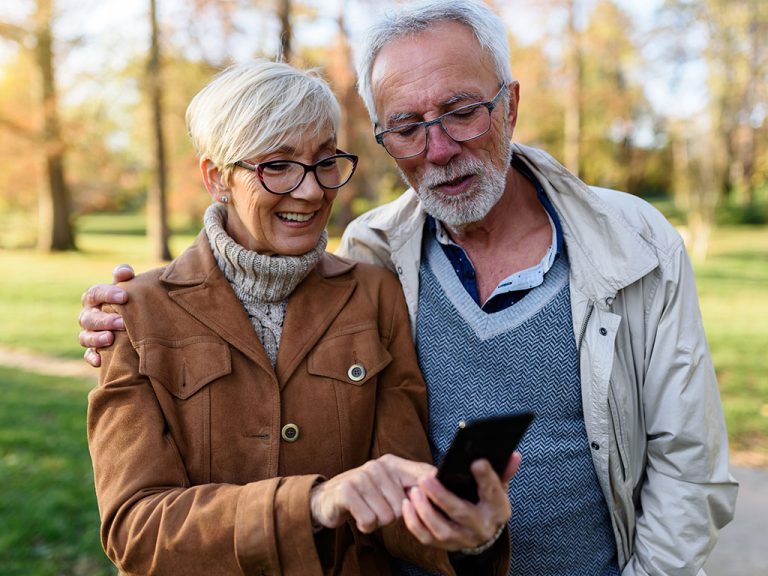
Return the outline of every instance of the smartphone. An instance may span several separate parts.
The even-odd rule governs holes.
[[[534,412],[520,412],[494,417],[474,420],[461,424],[450,446],[438,467],[437,478],[444,486],[463,499],[475,503],[479,500],[476,481],[470,469],[471,462],[483,458],[487,459],[497,474],[502,475],[512,454],[535,416]]]

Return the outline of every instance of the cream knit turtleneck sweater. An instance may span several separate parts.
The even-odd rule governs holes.
[[[323,232],[315,248],[300,256],[265,255],[246,249],[229,236],[226,231],[227,208],[220,204],[212,204],[205,212],[204,225],[212,251],[218,265],[246,310],[257,334],[273,366],[276,362],[288,297],[317,264],[327,244],[327,232]]]

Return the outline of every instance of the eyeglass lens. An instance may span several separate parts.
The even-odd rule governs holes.
[[[308,171],[314,171],[318,183],[325,188],[335,189],[345,184],[351,177],[354,170],[354,163],[352,159],[344,156],[333,156],[307,167],[302,164],[291,161],[275,161],[262,164],[261,178],[265,186],[271,191],[277,193],[286,193],[298,187]]]
[[[443,115],[439,118],[440,123],[449,136],[454,140],[459,142],[469,140],[480,136],[489,130],[490,126],[491,111],[481,103],[461,108]],[[406,157],[418,155],[426,148],[428,128],[420,123],[407,125],[387,132],[382,135],[382,140],[385,147],[390,154],[395,157]]]

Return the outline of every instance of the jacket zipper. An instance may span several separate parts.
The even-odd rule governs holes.
[[[580,353],[581,344],[585,335],[588,323],[594,308],[594,304],[592,301],[588,301],[588,306],[582,325],[577,342],[577,352]]]

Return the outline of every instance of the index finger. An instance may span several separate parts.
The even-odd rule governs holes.
[[[379,458],[378,462],[385,466],[392,476],[396,478],[400,485],[406,488],[416,485],[421,478],[432,476],[436,474],[437,468],[431,464],[407,459],[390,454],[386,454]]]
[[[127,298],[127,293],[121,288],[111,284],[96,284],[89,287],[83,294],[81,300],[83,307],[90,308],[96,308],[103,304],[121,304],[126,302]]]

